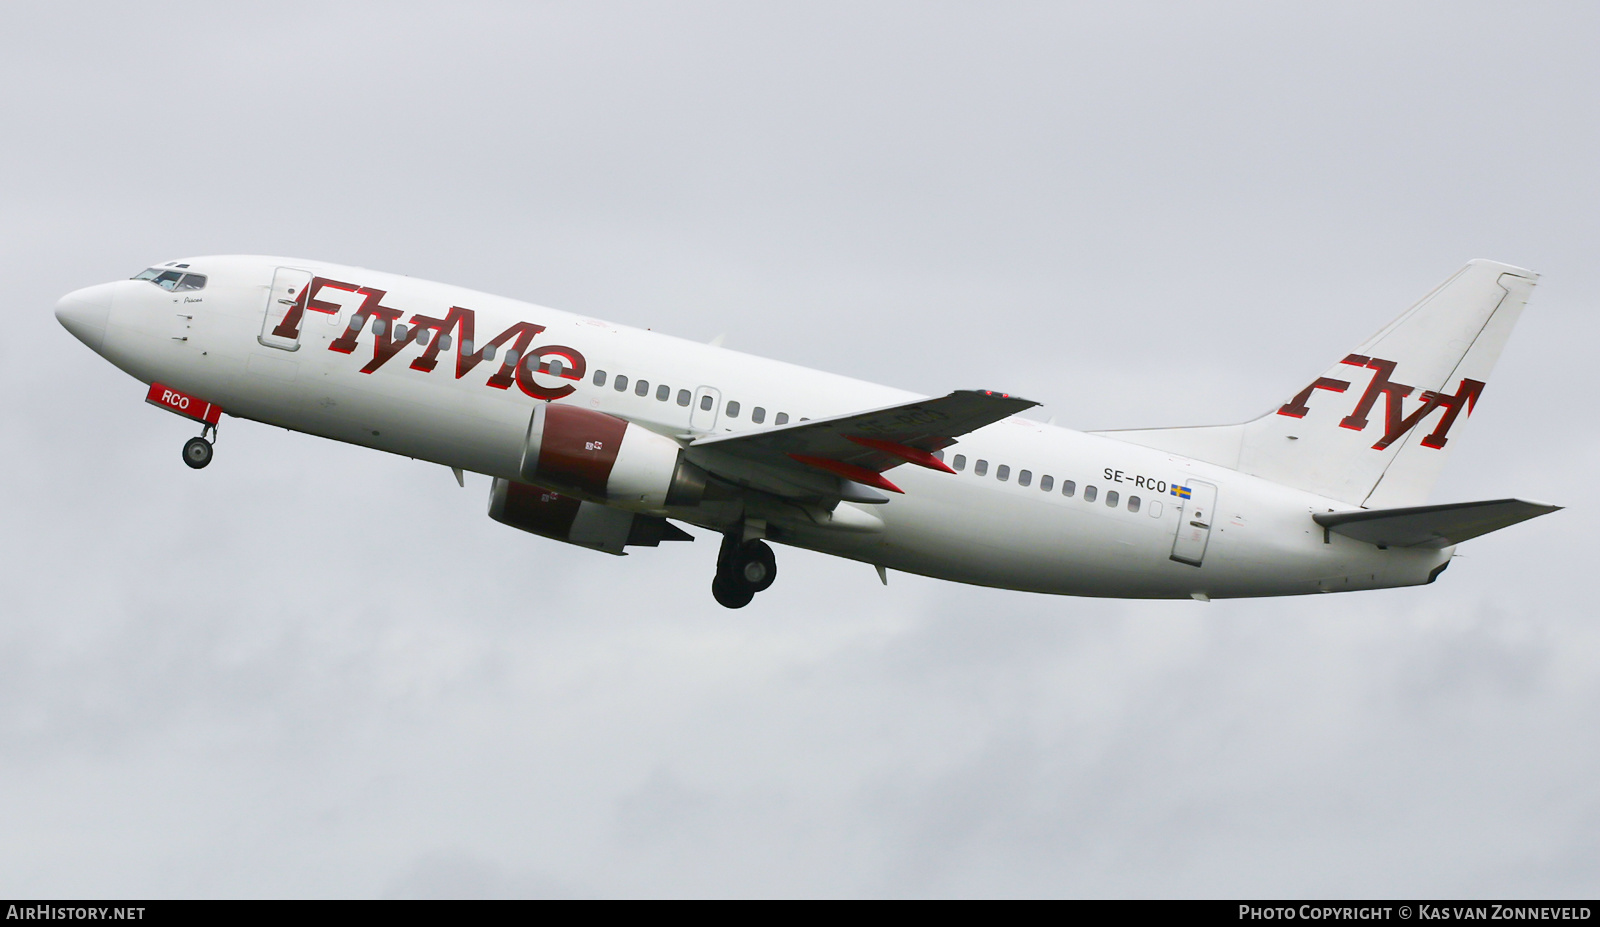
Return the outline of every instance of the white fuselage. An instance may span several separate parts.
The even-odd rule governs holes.
[[[913,393],[446,285],[358,268],[282,258],[229,256],[185,261],[209,279],[203,290],[175,293],[138,279],[79,290],[62,302],[105,308],[101,353],[132,376],[202,397],[233,415],[505,479],[517,479],[532,408],[547,397],[601,411],[676,439],[773,427],[779,420],[818,419],[917,399]],[[1194,459],[1014,417],[963,436],[944,454],[956,475],[905,465],[890,472],[904,493],[879,506],[843,502],[836,522],[786,516],[780,504],[762,512],[787,543],[904,571],[968,583],[1049,593],[1143,598],[1263,596],[1426,584],[1454,549],[1383,549],[1322,530],[1310,516],[1353,506]],[[283,267],[350,284],[352,289],[322,287],[323,310],[305,312],[294,346],[271,336],[275,277]],[[458,376],[462,349],[478,348],[519,323],[533,323],[524,350],[561,363],[558,373],[523,371],[510,384],[492,385],[514,340]],[[470,312],[478,338],[471,346],[457,327],[447,345],[432,336],[433,370],[419,369],[431,348],[411,340],[385,360],[378,352],[395,334],[392,325],[445,317],[453,307]],[[351,315],[374,290],[397,317],[381,335],[370,323],[340,350]],[[727,531],[725,507],[671,509],[671,518]],[[1204,537],[1195,538],[1190,515],[1213,486],[1215,503]],[[1176,543],[1191,562],[1173,559]]]

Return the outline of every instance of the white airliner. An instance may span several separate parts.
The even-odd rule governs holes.
[[[1363,590],[1430,583],[1448,566],[1457,543],[1559,508],[1515,499],[1429,505],[1426,499],[1538,277],[1526,269],[1474,260],[1296,394],[1255,420],[1235,425],[1082,433],[1018,417],[1031,401],[989,391],[959,390],[933,398],[482,293],[360,268],[285,258],[221,255],[169,262],[124,280],[78,290],[59,300],[56,316],[74,336],[148,387],[147,400],[202,424],[182,452],[189,467],[206,467],[222,413],[331,438],[491,477],[490,517],[528,532],[609,553],[692,537],[668,519],[718,531],[723,537],[711,590],[719,604],[741,608],[777,576],[771,540],[890,569],[979,585],[1066,595],[1199,599]]]

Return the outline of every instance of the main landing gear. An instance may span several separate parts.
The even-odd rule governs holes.
[[[719,604],[732,609],[741,608],[750,603],[755,594],[769,588],[775,579],[777,570],[774,553],[768,544],[758,539],[741,542],[737,534],[725,535],[719,552],[717,570],[712,586],[713,596]]]
[[[203,430],[201,436],[193,437],[186,442],[182,452],[184,463],[192,469],[201,469],[205,467],[211,462],[213,455],[213,443],[216,433],[216,426],[208,424]],[[212,440],[207,439],[206,434],[212,435]]]

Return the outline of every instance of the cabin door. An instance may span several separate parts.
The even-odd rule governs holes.
[[[1217,489],[1215,485],[1198,481],[1190,481],[1184,486],[1174,486],[1173,493],[1179,508],[1176,536],[1171,555],[1172,560],[1200,567],[1208,544],[1216,503]]]
[[[312,278],[309,272],[287,268],[277,268],[268,297],[259,341],[264,345],[288,351],[298,350],[300,332],[306,320],[304,316],[308,288]]]

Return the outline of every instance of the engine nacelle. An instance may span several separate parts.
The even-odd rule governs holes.
[[[498,522],[549,538],[621,556],[624,546],[656,546],[663,541],[693,540],[692,536],[661,517],[638,514],[521,483],[497,478],[493,481],[488,515]]]
[[[632,508],[659,509],[669,506],[692,506],[698,504],[705,490],[706,472],[685,460],[682,447],[674,440],[608,414],[570,404],[547,402],[537,404],[531,419],[520,470],[525,481]]]

